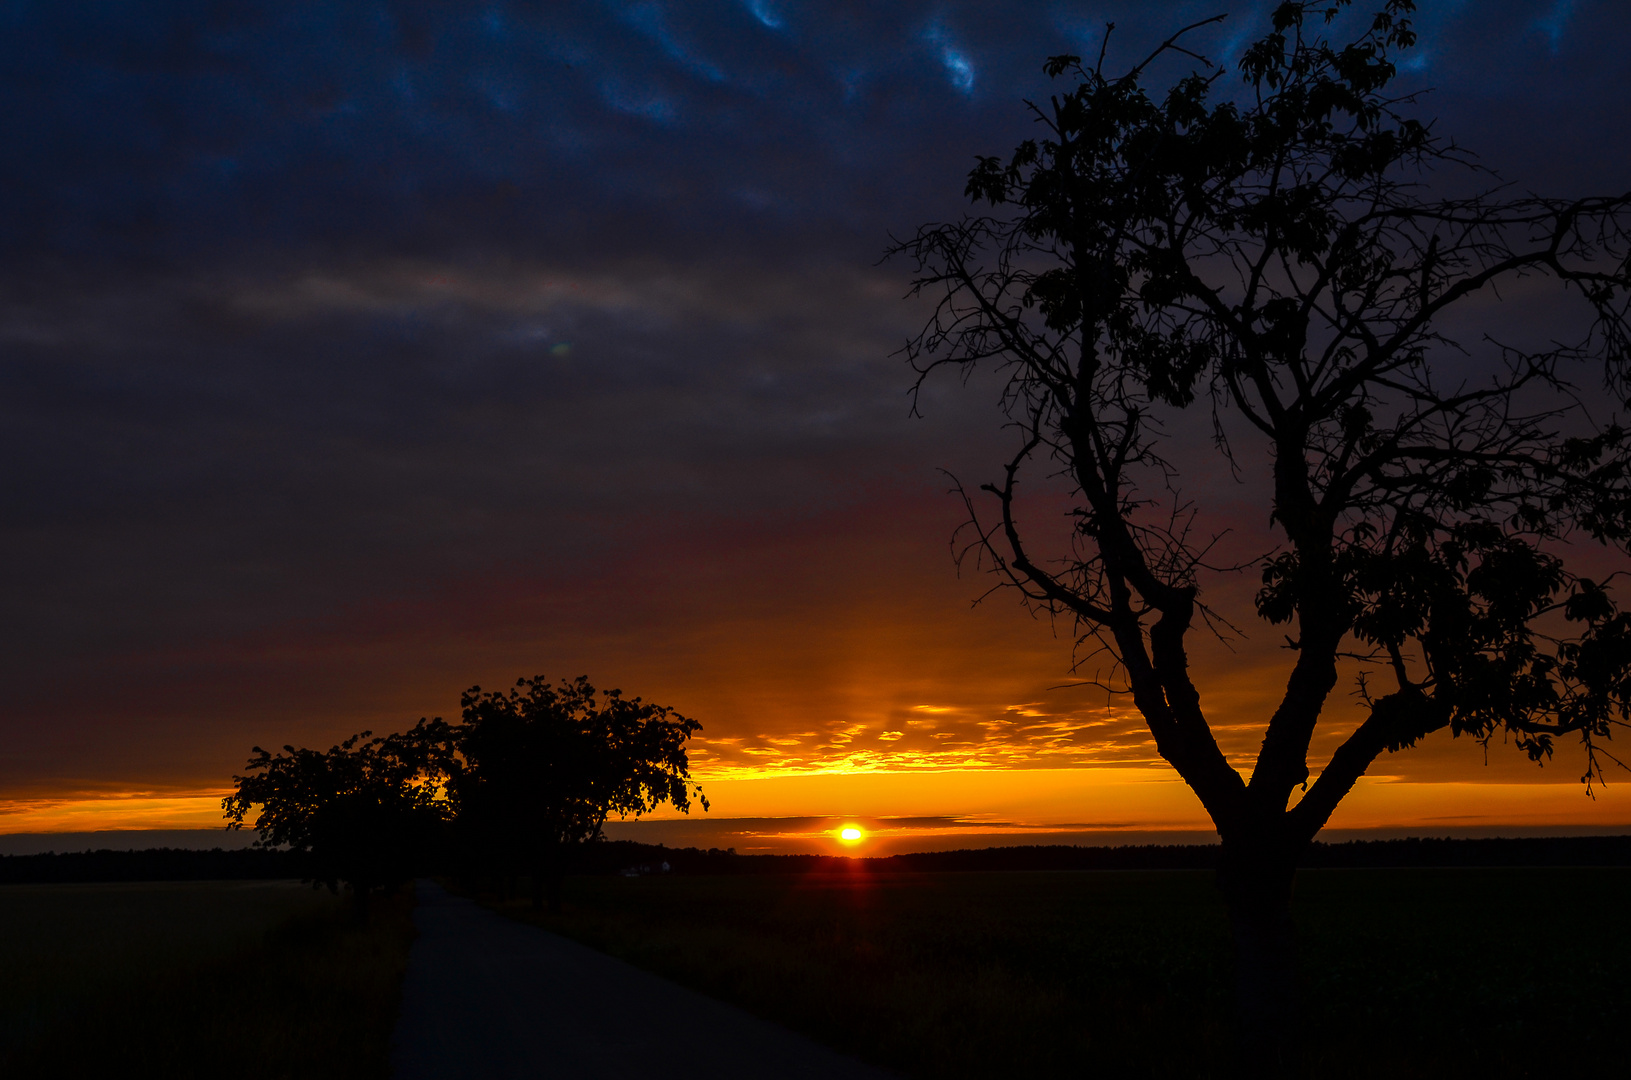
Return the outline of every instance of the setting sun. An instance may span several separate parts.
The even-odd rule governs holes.
[[[840,830],[839,836],[841,840],[847,843],[855,843],[860,841],[863,837],[863,833],[860,828],[852,826],[846,826]]]

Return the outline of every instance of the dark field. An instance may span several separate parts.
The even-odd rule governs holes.
[[[918,1077],[994,1076],[1199,1077],[1221,1075],[1229,1043],[1229,954],[1225,921],[1209,872],[857,873],[573,879],[562,917],[539,916],[518,901],[498,907],[732,1002],[854,1054]],[[1307,1072],[1314,1077],[1550,1077],[1565,1073],[1619,1075],[1631,1054],[1624,1028],[1631,992],[1631,869],[1306,870],[1298,880],[1297,915],[1302,937]]]
[[[13,885],[0,891],[0,1077],[343,1077],[364,1080],[388,1075],[387,1047],[412,930],[406,894],[379,902],[367,927],[357,927],[343,901],[294,883],[233,881],[94,885]]]

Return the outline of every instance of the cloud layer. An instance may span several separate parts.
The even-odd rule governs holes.
[[[0,44],[8,108],[0,111],[0,530],[6,614],[0,673],[0,794],[200,787],[221,783],[254,742],[319,742],[452,709],[466,684],[583,672],[696,714],[707,726],[696,761],[703,772],[1148,764],[1154,757],[1136,717],[1073,682],[1069,628],[1036,623],[998,597],[970,615],[985,582],[956,576],[946,543],[960,516],[937,467],[982,480],[1005,445],[988,384],[930,386],[920,420],[908,417],[908,374],[893,352],[922,315],[902,300],[906,268],[876,263],[890,233],[963,211],[961,178],[976,153],[1000,153],[1032,132],[1019,101],[1047,93],[1039,60],[1059,51],[1092,52],[1113,20],[1112,57],[1132,57],[1172,26],[1214,13],[1209,4],[549,3],[8,4]],[[1618,4],[1433,4],[1412,85],[1439,85],[1422,107],[1518,183],[1573,190],[1627,187],[1628,73],[1617,50],[1631,24]],[[1254,747],[1250,719],[1275,688],[1273,644],[1209,657],[1227,750],[1244,760]],[[1269,5],[1243,4],[1203,45],[1225,60],[1242,48]]]

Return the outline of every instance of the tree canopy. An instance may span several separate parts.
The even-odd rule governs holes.
[[[233,777],[238,788],[222,802],[231,829],[241,828],[256,806],[261,808],[251,826],[259,835],[256,845],[307,852],[312,878],[335,892],[342,882],[352,887],[360,912],[365,912],[372,889],[396,886],[411,878],[431,836],[450,815],[451,806],[441,794],[437,766],[423,742],[400,735],[374,737],[366,730],[325,751],[287,747],[276,755],[256,746],[245,775]]]
[[[508,692],[464,692],[460,724],[427,718],[405,732],[377,738],[364,731],[325,752],[288,746],[276,756],[257,746],[235,792],[223,802],[230,828],[241,828],[257,806],[258,845],[309,852],[314,878],[332,888],[348,883],[364,909],[371,888],[400,884],[430,859],[453,860],[464,868],[532,875],[536,898],[549,886],[552,906],[558,904],[558,882],[570,846],[600,839],[608,816],[638,816],[666,803],[688,813],[694,799],[708,809],[700,787],[691,782],[685,743],[702,726],[671,708],[623,696],[620,690],[598,691],[583,677],[553,685],[541,676],[520,680]]]
[[[462,723],[449,731],[461,759],[451,774],[450,788],[463,823],[476,834],[535,861],[551,857],[561,846],[598,839],[608,815],[639,816],[666,802],[688,813],[693,791],[706,810],[706,800],[689,779],[685,742],[702,726],[665,706],[624,697],[618,689],[601,693],[583,677],[553,685],[541,677],[520,680],[510,690],[484,693],[476,686],[462,694]]]
[[[1588,545],[1624,553],[1631,496],[1626,403],[1631,195],[1559,198],[1515,193],[1414,113],[1417,97],[1394,90],[1397,55],[1416,44],[1409,0],[1387,0],[1365,16],[1344,0],[1280,3],[1265,35],[1243,51],[1236,80],[1189,44],[1208,20],[1183,29],[1119,75],[1099,57],[1053,56],[1044,70],[1070,87],[1029,110],[1042,131],[1006,157],[979,157],[965,192],[986,214],[925,226],[891,250],[916,265],[914,292],[933,298],[933,315],[905,349],[922,382],[943,367],[997,369],[1018,445],[994,481],[963,492],[973,530],[969,551],[1038,609],[1073,620],[1105,684],[1132,697],[1161,754],[1196,791],[1224,841],[1224,881],[1247,964],[1287,945],[1289,881],[1298,856],[1373,761],[1443,729],[1485,741],[1502,734],[1539,761],[1563,738],[1579,739],[1588,786],[1611,756],[1604,744],[1631,708],[1631,620],[1615,596],[1617,574],[1580,561]],[[1202,425],[1248,491],[1261,491],[1274,545],[1249,562],[1261,577],[1254,614],[1287,631],[1288,672],[1248,777],[1220,751],[1203,691],[1191,678],[1189,633],[1199,624],[1232,635],[1245,618],[1208,606],[1202,590],[1224,525],[1205,519],[1186,491],[1182,438]],[[1365,714],[1328,761],[1310,764],[1310,744],[1329,698],[1346,672]],[[1061,480],[1071,493],[1068,545],[1054,551],[1021,498],[1022,481]],[[1505,289],[1556,290],[1546,325],[1502,336],[1488,313]],[[1176,63],[1183,71],[1158,93],[1149,84]]]

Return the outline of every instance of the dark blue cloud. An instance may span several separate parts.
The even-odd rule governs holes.
[[[740,5],[645,4],[150,4],[46,5],[15,11],[3,48],[11,99],[5,128],[8,247],[71,257],[178,258],[368,242],[397,250],[446,250],[472,244],[527,244],[552,236],[634,242],[681,203],[693,206],[692,232],[761,210],[811,223],[846,219],[858,203],[855,168],[926,151],[968,119],[970,67],[947,76],[942,65],[955,53],[947,19],[907,10],[883,22],[861,13],[788,11],[776,29]]]
[[[0,239],[13,253],[144,261],[328,251],[358,243],[403,252],[525,248],[545,242],[637,246],[657,235],[761,236],[765,228],[813,233],[875,229],[955,194],[955,174],[975,151],[1001,150],[1024,127],[1017,98],[1044,91],[1037,64],[1049,52],[1095,49],[1107,21],[1120,23],[1115,42],[1129,57],[1170,26],[1215,11],[1216,4],[828,4],[608,2],[453,4],[406,0],[396,3],[134,3],[10,5],[0,58],[8,77],[0,168],[8,207]],[[1623,20],[1608,3],[1424,4],[1420,78],[1454,84],[1457,111],[1479,113],[1478,97],[1578,104],[1581,79],[1610,111],[1626,77],[1608,55]],[[1261,4],[1245,4],[1202,44],[1227,58],[1261,26]],[[1587,125],[1555,117],[1571,135]]]

